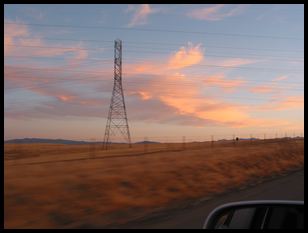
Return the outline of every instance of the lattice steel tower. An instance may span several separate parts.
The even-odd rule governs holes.
[[[105,132],[103,149],[108,149],[112,140],[112,136],[116,136],[120,135],[123,140],[131,147],[131,141],[126,110],[123,90],[122,85],[122,40],[115,40],[114,53],[114,82],[113,89],[110,106],[108,116]]]

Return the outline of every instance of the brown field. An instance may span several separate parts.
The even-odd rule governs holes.
[[[103,227],[109,224],[120,224],[159,209],[202,198],[231,190],[248,183],[259,181],[274,174],[288,171],[304,167],[304,139],[299,139],[267,140],[231,142],[175,143],[164,144],[134,145],[132,149],[127,149],[125,145],[115,145],[111,150],[103,151],[100,145],[72,145],[28,144],[24,145],[10,144],[5,144],[4,165],[4,220],[5,228],[68,228]]]

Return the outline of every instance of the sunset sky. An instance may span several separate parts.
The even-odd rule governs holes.
[[[303,135],[304,117],[304,5],[261,5],[215,5],[211,4],[197,5],[147,5],[16,5],[12,4],[4,6],[4,99],[4,127],[5,139],[32,137],[83,140],[94,138],[99,141],[103,140],[112,91],[113,77],[114,39],[121,39],[123,47],[123,85],[130,130],[133,141],[147,140],[168,141],[181,141],[183,136],[188,140],[207,140],[213,135],[217,138],[232,138],[232,134],[242,137],[264,137],[283,136]]]

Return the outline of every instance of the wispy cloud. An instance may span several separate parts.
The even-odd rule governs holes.
[[[127,103],[131,120],[139,120],[152,122],[181,124],[199,126],[253,127],[259,125],[269,126],[276,125],[285,125],[289,122],[277,119],[271,120],[252,116],[251,112],[255,110],[245,104],[241,104],[213,96],[209,93],[204,93],[204,88],[207,88],[207,84],[220,88],[224,91],[230,91],[245,85],[245,79],[230,79],[222,70],[215,74],[200,75],[201,79],[192,82],[191,76],[183,71],[185,68],[199,64],[206,58],[201,45],[189,44],[180,48],[175,52],[159,60],[146,60],[141,63],[131,63],[125,65],[125,80],[127,80],[125,93],[128,97]],[[102,98],[86,97],[70,85],[64,85],[60,81],[61,75],[68,79],[67,73],[55,72],[45,72],[41,71],[25,72],[19,68],[20,74],[13,76],[18,68],[11,66],[5,66],[5,74],[6,80],[18,87],[32,86],[29,90],[41,96],[50,97],[50,102],[43,106],[37,106],[24,110],[14,110],[6,111],[6,116],[15,117],[56,117],[60,115],[84,117],[101,117],[103,113],[101,108],[102,103],[106,103],[103,111],[107,111],[110,91],[112,87],[112,81],[107,84],[91,86],[93,93],[109,93]],[[214,60],[219,64],[238,66],[251,63],[255,61],[236,58],[237,59]],[[84,88],[89,84],[93,83],[93,79],[89,79],[87,74],[80,73],[78,78],[86,77],[79,81],[74,81],[74,84],[82,83]],[[274,106],[279,109],[292,107],[290,99]],[[100,67],[90,71],[100,72],[104,69]],[[54,85],[43,85],[51,83],[59,77],[59,82],[55,82]],[[265,109],[270,106],[261,106]]]
[[[267,110],[274,111],[289,110],[300,109],[304,109],[304,96],[302,95],[299,95],[295,96],[290,96],[282,98],[278,101],[272,102],[259,106],[259,109],[262,110],[269,111]]]
[[[22,23],[20,24],[5,24],[4,31],[4,56],[13,55],[18,55],[40,57],[52,57],[59,56],[67,54],[73,54],[73,56],[67,61],[73,66],[79,65],[81,61],[85,60],[88,56],[88,51],[84,49],[81,43],[76,43],[72,45],[68,46],[63,45],[58,43],[48,43],[42,39],[42,36],[30,32],[27,25],[22,25],[23,22],[18,22],[5,20],[9,23]]]
[[[237,5],[233,5],[227,4],[228,5],[222,4],[218,4],[213,6],[196,9],[193,10],[187,13],[187,17],[188,16],[192,18],[200,20],[217,21],[222,20],[225,18],[238,15],[242,13],[246,7],[246,5],[241,4]]]
[[[273,81],[270,84],[258,85],[255,86],[250,88],[249,91],[252,93],[260,94],[269,93],[273,93],[275,92],[277,96],[277,93],[281,93],[282,91],[281,86],[279,86],[279,82],[280,82],[287,79],[288,77],[285,75],[281,75],[277,77],[271,80]],[[292,88],[292,86],[297,86],[293,84],[290,84],[289,87]],[[287,90],[287,87],[286,88]]]
[[[14,48],[10,45],[14,43],[16,37],[27,36],[29,35],[29,32],[27,26],[25,25],[9,24],[5,24],[4,27],[4,55],[8,55],[13,49]],[[6,20],[6,22],[12,22],[10,21]],[[17,23],[19,23],[18,21]]]
[[[43,11],[33,7],[28,6],[24,8],[21,11],[22,14],[28,17],[35,19],[37,21],[42,21],[45,17],[45,13],[44,15]]]
[[[221,88],[226,91],[231,91],[235,89],[236,88],[243,86],[246,82],[245,80],[241,79],[226,79],[225,74],[221,73],[214,75],[212,75],[204,79],[203,83],[213,85]]]
[[[138,64],[132,63],[126,65],[126,69],[129,73],[142,74],[164,74],[167,72],[175,72],[178,70],[196,65],[203,61],[204,57],[204,48],[199,44],[195,45],[191,43],[187,43],[187,45],[181,47],[176,51],[170,54],[167,58],[163,58],[159,60],[149,61],[151,60],[146,60],[142,62],[138,62]]]
[[[190,44],[189,42],[187,47],[182,47],[175,53],[169,58],[168,64],[168,68],[171,69],[178,69],[194,65],[199,63],[203,60],[204,52],[201,46],[201,44],[199,44],[195,46],[191,43]]]
[[[273,79],[273,81],[279,81],[286,80],[288,77],[285,75],[281,75],[283,76],[279,76]]]
[[[252,88],[250,88],[250,92],[255,93],[269,93],[273,92],[274,88],[267,85],[260,85],[256,86]]]
[[[140,5],[129,5],[127,9],[126,8],[126,12],[133,12],[133,15],[128,25],[128,27],[139,26],[137,25],[142,25],[146,24],[148,19],[149,15],[156,13],[161,12],[161,10],[157,8],[154,8],[148,4],[142,4]]]
[[[238,58],[220,59],[215,59],[211,58],[213,59],[206,59],[206,63],[209,65],[221,66],[225,66],[236,67],[251,64],[257,63],[259,61],[254,59]]]

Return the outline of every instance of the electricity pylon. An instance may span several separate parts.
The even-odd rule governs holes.
[[[131,147],[131,141],[128,123],[123,90],[122,85],[122,40],[115,40],[114,53],[114,82],[111,100],[108,116],[105,132],[103,149],[107,150],[112,142],[112,136],[116,136],[120,135],[123,140]]]

